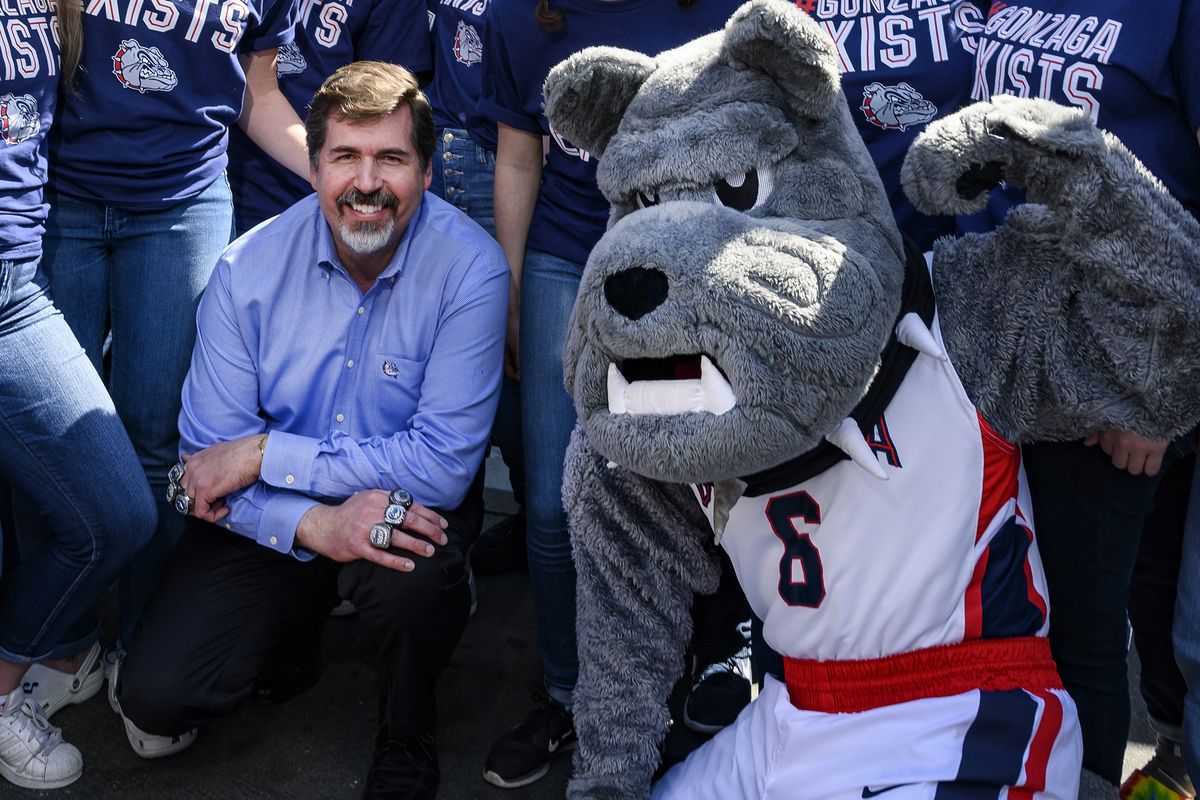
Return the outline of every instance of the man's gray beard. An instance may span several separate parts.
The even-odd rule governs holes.
[[[359,222],[355,226],[342,219],[340,226],[342,238],[346,245],[357,255],[370,255],[384,248],[388,243],[394,230],[395,220],[390,217],[381,222]]]

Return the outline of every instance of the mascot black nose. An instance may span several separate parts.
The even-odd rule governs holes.
[[[604,286],[605,298],[614,309],[624,316],[632,320],[636,320],[651,312],[665,301],[668,295],[668,280],[664,273],[656,269],[636,267],[613,274],[606,278]]]

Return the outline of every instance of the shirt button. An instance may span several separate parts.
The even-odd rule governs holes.
[[[289,474],[285,476],[285,483],[290,485],[295,483],[295,478],[293,474]]]
[[[454,141],[454,136],[451,132],[446,132],[443,136],[443,141],[447,143]]]
[[[353,368],[354,364],[354,363],[353,359],[351,359],[346,362],[346,367],[349,368]]]
[[[277,545],[277,537],[273,536],[272,535],[269,539],[269,543],[274,546],[275,545]]]
[[[224,526],[226,529],[231,530],[231,526],[232,527],[230,523],[225,523]]]
[[[365,308],[361,306],[357,308],[357,314],[361,315],[365,313]]]
[[[340,413],[336,415],[336,421],[340,423],[340,422],[344,422],[345,417],[344,416],[344,415]]]

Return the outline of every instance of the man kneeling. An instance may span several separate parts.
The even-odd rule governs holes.
[[[459,211],[427,193],[434,145],[431,110],[412,75],[398,66],[358,61],[335,72],[315,94],[306,126],[315,194],[230,244],[217,266],[198,310],[198,334],[180,416],[182,466],[171,473],[175,507],[191,516],[114,682],[130,743],[145,758],[171,754],[192,743],[198,723],[226,714],[254,693],[291,695],[316,679],[298,655],[316,652],[323,621],[340,596],[351,600],[382,655],[384,674],[379,737],[364,797],[434,797],[439,776],[434,741],[435,685],[466,625],[469,603],[465,553],[483,514],[478,473],[499,391],[508,289],[507,265],[497,243]]]

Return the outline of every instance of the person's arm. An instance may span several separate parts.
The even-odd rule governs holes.
[[[237,123],[255,144],[282,165],[306,180],[309,176],[310,169],[303,122],[279,89],[276,73],[276,48],[238,56],[247,82],[242,114]]]
[[[519,353],[519,331],[521,282],[526,241],[540,189],[543,160],[543,137],[511,127],[500,121],[498,125],[498,136],[493,194],[494,198],[496,238],[504,251],[510,271],[507,331],[505,350],[505,371],[512,378],[519,379],[520,366]]]
[[[248,343],[258,337],[252,320],[239,315],[232,297],[230,264],[224,256],[218,262],[197,310],[197,334],[190,367],[182,392],[182,408],[179,420],[180,453],[190,458],[183,482],[198,514],[203,507],[205,520],[220,520],[225,527],[280,552],[291,552],[295,529],[303,515],[319,503],[313,498],[261,484],[253,474],[249,482],[240,476],[238,491],[224,490],[214,496],[206,487],[216,484],[215,474],[227,479],[220,464],[206,464],[205,450],[220,443],[247,440],[255,443],[266,431],[266,424],[259,415],[257,370],[251,354],[254,348]],[[300,558],[312,557],[298,552]]]

